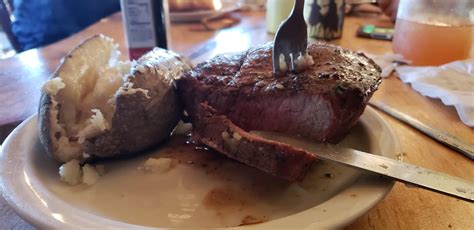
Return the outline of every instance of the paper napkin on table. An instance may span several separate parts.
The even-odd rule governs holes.
[[[467,59],[469,60],[457,61],[439,66],[427,67],[399,66],[394,68],[403,82],[411,84],[411,87],[423,95],[434,98],[439,98],[446,105],[450,105],[454,106],[462,122],[470,127],[474,127],[474,59]]]
[[[399,54],[388,53],[383,55],[365,54],[369,57],[374,60],[374,62],[378,65],[379,65],[382,70],[381,76],[385,78],[386,77],[390,76],[391,74],[399,64],[399,63],[403,63],[410,64],[411,62],[403,57],[403,55]]]

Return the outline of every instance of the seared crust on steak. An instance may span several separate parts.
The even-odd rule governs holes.
[[[315,156],[302,150],[289,145],[265,139],[256,135],[248,133],[235,125],[224,115],[216,115],[214,109],[205,103],[199,105],[197,117],[199,117],[193,125],[193,138],[198,140],[202,143],[222,153],[247,165],[257,168],[275,176],[291,181],[303,179],[308,169],[316,159]]]
[[[206,62],[199,64],[191,71],[186,73],[177,83],[178,90],[187,112],[194,126],[195,141],[200,141],[231,157],[247,164],[252,165],[242,157],[233,155],[228,149],[218,148],[222,144],[214,142],[222,140],[206,139],[205,129],[201,130],[202,126],[202,102],[214,109],[213,116],[225,116],[224,122],[229,122],[245,131],[257,130],[279,132],[300,136],[308,137],[318,141],[338,142],[358,120],[368,101],[381,82],[380,69],[374,62],[363,54],[347,50],[340,47],[323,43],[309,43],[308,48],[308,54],[314,59],[314,64],[302,72],[296,74],[290,73],[277,77],[272,74],[272,42],[253,48],[246,52],[220,55]],[[269,156],[262,154],[260,161],[270,160]],[[292,176],[283,176],[288,179],[297,177]],[[283,154],[294,154],[291,150]],[[257,165],[252,166],[269,171]],[[278,172],[272,174],[282,176]]]

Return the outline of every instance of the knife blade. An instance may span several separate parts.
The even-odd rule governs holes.
[[[397,110],[392,108],[381,102],[374,101],[370,100],[368,104],[382,111],[400,121],[414,128],[448,147],[461,153],[470,159],[474,161],[474,145],[469,144],[462,141],[456,137],[444,131],[439,130],[431,127],[410,116],[404,114]]]
[[[332,161],[368,171],[406,183],[418,186],[436,192],[464,200],[474,203],[474,183],[463,179],[438,172],[411,164],[357,150],[329,144],[321,143],[316,143],[301,139],[296,139],[273,133],[263,132],[255,132],[260,136],[272,140],[292,145],[314,154],[320,159]]]
[[[334,161],[369,171],[389,177],[399,181],[423,187],[430,190],[466,200],[470,202],[474,202],[474,183],[466,180],[424,168],[415,165],[368,153],[352,149],[329,145],[316,151],[318,157],[322,159]]]

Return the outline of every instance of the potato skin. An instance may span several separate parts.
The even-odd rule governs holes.
[[[50,111],[52,104],[51,99],[49,95],[43,92],[42,92],[39,105],[38,112],[39,137],[40,141],[45,149],[46,153],[52,157],[56,160],[61,161],[55,156],[54,151],[52,136],[51,131]]]
[[[91,140],[87,146],[88,151],[99,157],[104,157],[129,154],[135,153],[152,147],[168,138],[180,119],[180,115],[182,111],[182,106],[172,83],[173,79],[167,78],[164,83],[162,79],[168,76],[179,76],[185,71],[190,69],[190,66],[173,53],[160,49],[155,49],[138,60],[138,65],[144,66],[144,72],[135,69],[133,76],[129,76],[129,81],[133,83],[135,88],[139,88],[147,90],[150,98],[146,98],[145,93],[137,92],[133,94],[118,95],[116,101],[116,110],[113,117],[112,124],[112,129]]]
[[[115,110],[113,115],[111,128],[95,137],[86,140],[84,144],[84,152],[90,155],[88,159],[77,158],[82,162],[97,158],[102,158],[134,154],[152,147],[166,140],[180,119],[182,107],[174,86],[174,79],[191,68],[180,56],[172,52],[156,48],[138,60],[133,69],[133,73],[127,76],[122,87],[127,83],[133,83],[132,89],[141,89],[148,90],[147,94],[140,91],[132,93],[115,93]],[[38,112],[40,140],[47,153],[60,163],[70,160],[60,156],[55,150],[54,144],[56,139],[51,131],[52,99],[47,93],[42,92]],[[100,35],[86,40],[68,54],[63,63],[89,40],[100,38]],[[57,77],[62,65],[56,71],[52,78]]]

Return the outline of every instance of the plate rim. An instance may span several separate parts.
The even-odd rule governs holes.
[[[35,213],[25,208],[24,205],[17,204],[16,200],[21,199],[17,194],[13,194],[11,189],[5,183],[7,176],[4,174],[7,154],[11,154],[10,149],[13,144],[16,137],[29,131],[23,129],[33,121],[33,119],[37,119],[37,115],[33,114],[19,125],[13,132],[9,134],[4,143],[0,152],[0,181],[0,190],[9,206],[22,218],[35,227],[45,228],[78,227],[64,222],[59,222],[46,213]],[[386,184],[376,189],[381,189],[372,200],[371,198],[369,203],[365,203],[365,206],[360,208],[358,212],[338,223],[327,223],[315,226],[319,228],[323,226],[331,228],[338,228],[343,227],[351,223],[376,205],[390,192],[396,181],[386,178],[378,177]],[[295,214],[270,221],[261,224],[236,227],[230,227],[230,228],[260,229],[269,227],[274,223],[295,215],[310,211],[316,207],[332,201],[342,194],[355,186],[362,181],[367,180],[367,177],[376,177],[365,172],[352,184],[329,199],[313,207]],[[389,123],[373,108],[367,106],[364,112],[370,113],[387,131],[392,138],[394,148],[393,156],[400,151],[400,146],[399,141]],[[156,229],[158,228],[148,226],[136,225],[91,214],[89,214],[82,209],[76,208],[80,212],[91,217],[95,217],[102,221],[107,221],[110,225],[106,229],[132,228],[147,229]],[[43,218],[47,216],[50,219]],[[169,228],[160,228],[163,229],[171,229]],[[310,225],[306,227],[312,228]],[[103,226],[104,222],[100,225]],[[20,162],[24,164],[26,162]]]

